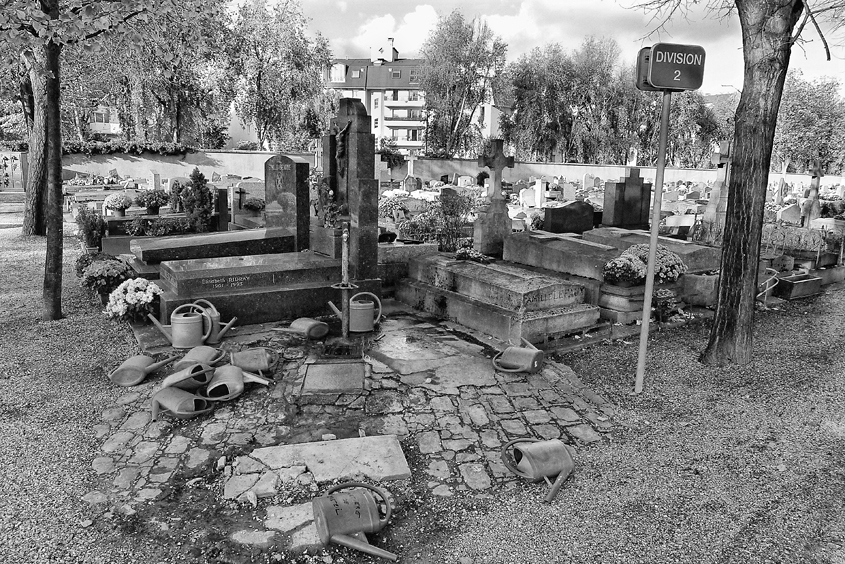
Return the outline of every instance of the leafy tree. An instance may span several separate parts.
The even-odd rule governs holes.
[[[491,89],[504,70],[507,45],[491,31],[487,24],[478,20],[466,21],[460,11],[454,11],[447,16],[439,18],[436,30],[423,46],[421,51],[423,60],[421,71],[420,89],[425,92],[425,105],[427,113],[426,144],[428,154],[443,157],[452,157],[458,154],[467,153],[480,142],[480,130],[475,122],[478,118],[476,114],[480,106],[491,99]]]
[[[61,52],[65,46],[80,43],[92,50],[99,48],[97,40],[106,33],[115,33],[128,21],[134,19],[142,21],[150,17],[150,13],[162,14],[167,13],[177,14],[189,23],[199,14],[211,9],[208,2],[197,0],[124,0],[117,2],[105,0],[7,0],[0,14],[0,35],[4,38],[6,51],[12,55],[3,59],[2,64],[16,66],[21,59],[26,67],[26,77],[31,85],[29,92],[21,93],[31,126],[30,145],[30,164],[36,184],[29,184],[24,229],[31,228],[33,208],[40,208],[41,195],[46,193],[46,253],[42,319],[49,320],[61,318],[62,256],[63,232],[61,171],[61,117],[60,82]],[[43,185],[43,170],[46,170],[46,191]]]
[[[824,169],[831,173],[834,165],[840,161],[843,151],[841,131],[845,128],[845,103],[839,93],[840,84],[838,80],[829,78],[813,81],[804,80],[799,70],[789,72],[786,79],[783,96],[780,107],[774,141],[774,153],[784,173],[791,164],[797,165],[798,170],[809,171],[816,160],[820,161]]]
[[[306,35],[307,21],[297,0],[285,0],[270,6],[266,0],[247,0],[238,11],[229,48],[228,72],[239,79],[236,84],[235,109],[242,122],[253,126],[262,147],[269,148],[271,142],[277,144],[279,149],[301,149],[313,134],[315,128],[325,126],[319,119],[321,107],[327,102],[323,92],[323,69],[329,67],[331,56],[326,39],[319,35],[312,39]]]
[[[757,275],[766,193],[777,120],[792,49],[808,28],[819,30],[825,19],[835,28],[845,24],[845,2],[837,0],[723,0],[708,5],[720,13],[736,10],[741,25],[744,63],[744,81],[735,121],[732,154],[732,165],[722,258],[718,302],[708,344],[701,357],[703,363],[712,365],[747,364],[752,358],[754,302],[757,290]],[[640,6],[658,11],[658,17],[668,18],[684,12],[692,3],[681,0],[647,0]]]

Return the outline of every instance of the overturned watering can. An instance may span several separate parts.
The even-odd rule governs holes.
[[[523,372],[534,373],[538,372],[542,369],[544,358],[544,352],[536,348],[527,339],[521,338],[526,347],[518,347],[512,346],[508,347],[502,352],[496,354],[492,360],[494,367],[498,370],[504,372]]]
[[[550,503],[556,496],[563,483],[570,474],[574,467],[574,463],[568,449],[564,443],[557,439],[544,441],[528,438],[520,438],[509,441],[501,448],[501,460],[513,474],[531,480],[536,483],[544,480],[552,487],[543,502]],[[508,455],[507,448],[520,443],[528,443],[513,447],[512,461]],[[549,480],[552,476],[557,476],[554,483]]]
[[[174,348],[192,348],[202,345],[210,335],[213,328],[209,315],[199,306],[192,304],[184,304],[173,311],[170,317],[170,325],[161,325],[157,319],[151,313],[148,316],[169,341]],[[183,309],[188,311],[181,313]],[[203,329],[207,324],[207,330]]]
[[[370,545],[363,533],[380,531],[388,522],[392,513],[392,507],[386,491],[380,488],[359,482],[341,483],[327,490],[326,495],[312,500],[312,507],[316,528],[321,541],[325,544],[331,542],[355,549],[368,554],[394,561],[398,559],[397,555]],[[381,498],[380,503],[371,491]],[[345,489],[351,490],[341,493],[336,493]]]
[[[370,332],[374,330],[374,325],[381,318],[382,310],[381,302],[377,296],[368,292],[360,292],[350,298],[349,303],[349,332]],[[342,313],[330,300],[328,303],[331,308],[338,317],[342,317]],[[376,301],[355,301],[358,296],[370,296]],[[378,313],[374,315],[376,304],[378,307]]]
[[[117,385],[126,387],[138,385],[145,379],[145,377],[178,357],[174,356],[156,363],[153,358],[143,355],[135,355],[127,359],[109,375],[110,381]]]
[[[225,351],[221,349],[203,345],[191,348],[180,361],[174,364],[173,368],[174,372],[182,370],[196,364],[202,364],[213,365],[224,359],[226,355]]]
[[[328,324],[311,318],[298,318],[291,323],[290,328],[292,330],[300,333],[309,339],[319,339],[326,336],[328,334],[329,330]]]
[[[224,335],[233,325],[237,321],[237,317],[233,317],[227,324],[221,328],[220,314],[213,304],[204,299],[198,299],[192,303],[200,308],[210,317],[212,328],[211,335],[204,341],[209,344],[218,344]]]
[[[268,371],[278,360],[278,353],[267,348],[259,347],[231,353],[231,364],[244,370],[259,373]]]

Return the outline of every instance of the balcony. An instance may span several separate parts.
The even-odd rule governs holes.
[[[415,100],[405,99],[407,100],[398,100],[391,97],[386,96],[383,100],[384,106],[391,108],[397,107],[408,108],[420,108],[420,109],[424,107],[424,101],[421,96]]]
[[[394,117],[384,116],[384,125],[389,128],[421,128],[425,127],[425,121],[422,116],[404,117]]]
[[[121,132],[120,125],[117,123],[111,123],[93,122],[89,124],[91,133],[110,135],[119,135]]]

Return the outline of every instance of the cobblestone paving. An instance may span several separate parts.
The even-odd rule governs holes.
[[[258,447],[389,433],[414,441],[425,458],[423,471],[433,495],[452,496],[457,489],[482,493],[514,479],[500,461],[500,448],[506,441],[519,437],[558,439],[577,447],[602,441],[602,436],[612,432],[613,407],[583,384],[566,365],[548,361],[539,374],[505,373],[494,370],[489,357],[491,352],[444,327],[410,314],[400,314],[382,323],[381,334],[375,337],[365,357],[368,367],[362,393],[299,396],[308,366],[319,359],[315,346],[285,332],[271,333],[254,343],[238,343],[234,347],[267,346],[280,351],[282,359],[275,372],[275,386],[248,385],[245,393],[234,401],[218,404],[213,413],[190,420],[162,419],[151,422],[150,399],[162,380],[158,374],[136,387],[102,412],[102,422],[93,430],[102,443],[92,466],[101,486],[84,497],[86,502],[110,506],[123,513],[133,514],[138,504],[164,498],[174,479],[195,479],[210,474],[219,475],[219,497],[254,504],[256,499],[273,496],[286,482],[317,490],[313,475],[302,465],[270,470],[248,454]],[[317,543],[313,534],[303,534],[309,519],[304,508],[270,506],[262,529],[232,531],[232,538],[245,544],[266,545],[273,541],[273,529],[295,534],[291,548],[297,549]]]

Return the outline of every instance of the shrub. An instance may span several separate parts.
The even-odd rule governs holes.
[[[257,142],[242,140],[236,145],[236,150],[251,151],[256,151],[260,150],[259,144]]]
[[[393,196],[395,197],[383,197],[378,200],[378,216],[385,219],[392,220],[394,219],[394,214],[395,210],[404,208],[404,197]]]
[[[146,225],[145,234],[151,236],[164,236],[189,233],[193,231],[193,225],[189,218],[185,217],[183,218],[157,218],[151,221]]]
[[[266,205],[264,199],[260,198],[251,197],[246,199],[242,207],[252,211],[259,212],[265,209]]]
[[[133,236],[140,236],[145,235],[147,227],[147,220],[137,215],[133,220],[125,224],[125,228],[128,235]]]
[[[208,224],[211,217],[214,204],[212,192],[208,187],[206,178],[196,167],[190,176],[190,182],[186,185],[182,191],[182,200],[186,214],[197,232],[204,232],[208,230]]]
[[[106,230],[106,222],[102,215],[84,205],[78,207],[78,212],[75,220],[78,227],[78,232],[77,236],[83,241],[86,246],[100,248],[102,238]]]

